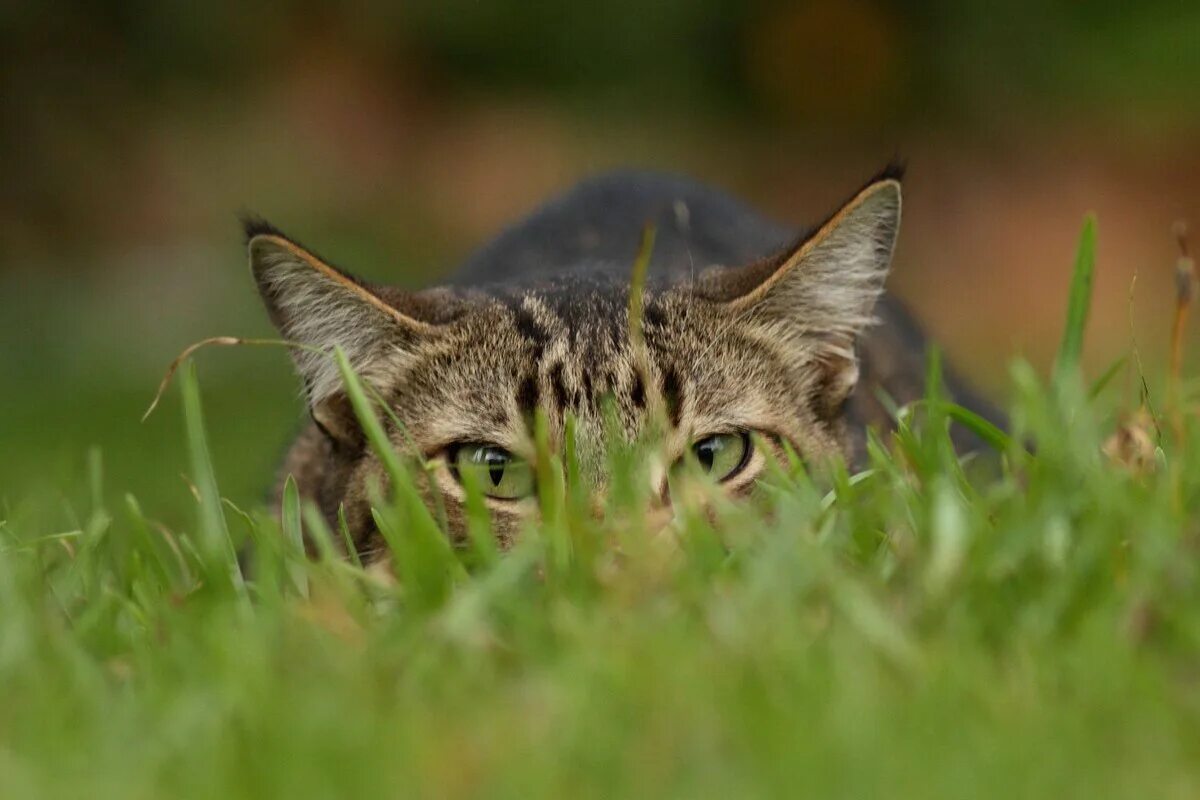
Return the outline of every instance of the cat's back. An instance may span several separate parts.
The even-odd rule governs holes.
[[[451,279],[458,285],[500,284],[572,273],[599,272],[628,275],[635,259],[644,227],[649,223],[656,230],[650,272],[676,282],[690,279],[706,266],[743,264],[774,254],[795,240],[800,233],[769,220],[744,203],[719,190],[679,175],[626,169],[589,178],[545,204],[486,244],[466,260]]]

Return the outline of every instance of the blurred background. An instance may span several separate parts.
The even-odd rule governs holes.
[[[640,165],[686,173],[731,189],[783,221],[811,224],[895,154],[909,159],[904,230],[890,287],[913,307],[961,370],[1002,403],[1008,359],[1020,354],[1044,369],[1056,347],[1075,242],[1085,212],[1099,214],[1100,258],[1087,359],[1098,371],[1129,350],[1131,312],[1144,361],[1162,362],[1172,302],[1173,221],[1200,215],[1200,4],[1163,0],[1014,0],[995,4],[934,0],[675,0],[507,4],[466,0],[349,3],[73,2],[0,3],[0,499],[11,507],[46,492],[77,496],[89,446],[102,448],[109,493],[132,492],[167,522],[187,513],[186,457],[175,392],[145,425],[138,420],[170,359],[189,342],[212,335],[270,335],[247,271],[236,213],[252,209],[362,276],[416,286],[434,280],[500,227],[585,175],[613,166]],[[287,358],[280,350],[243,348],[206,351],[198,357],[214,454],[224,493],[240,504],[259,504],[302,409]]]

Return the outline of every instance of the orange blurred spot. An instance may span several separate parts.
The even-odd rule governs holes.
[[[895,23],[875,4],[861,0],[816,0],[778,6],[764,13],[747,33],[747,78],[779,116],[794,120],[818,117],[851,121],[878,114],[886,105],[897,79]]]

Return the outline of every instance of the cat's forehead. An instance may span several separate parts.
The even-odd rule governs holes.
[[[496,296],[522,336],[540,347],[554,340],[566,339],[574,350],[621,350],[628,344],[630,292],[629,284],[609,276],[575,276],[545,280],[530,285],[504,288]]]
[[[795,398],[806,394],[806,373],[797,366],[795,349],[775,340],[768,327],[694,291],[690,286],[647,285],[641,297],[644,350],[632,340],[630,321],[630,282],[603,275],[559,278],[461,295],[469,309],[431,338],[393,378],[396,410],[426,450],[454,441],[487,441],[517,452],[528,444],[529,423],[536,412],[545,412],[551,439],[562,436],[568,417],[575,419],[579,456],[597,476],[603,465],[603,439],[606,432],[634,439],[660,411],[671,435],[682,439],[712,431],[767,429],[799,437]]]

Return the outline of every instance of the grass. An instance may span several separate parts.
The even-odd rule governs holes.
[[[1052,382],[1019,361],[1012,366],[1011,428],[1000,433],[941,399],[936,358],[931,361],[928,396],[889,439],[874,439],[867,470],[809,476],[798,462],[773,466],[762,505],[715,507],[715,518],[685,503],[670,535],[648,535],[637,512],[636,451],[615,450],[612,507],[604,521],[585,513],[583,495],[561,479],[563,455],[543,450],[538,463],[544,521],[504,555],[489,546],[475,502],[473,546],[458,552],[436,535],[439,516],[418,502],[413,466],[388,454],[395,496],[378,502],[377,517],[396,554],[396,582],[338,556],[340,539],[289,491],[282,523],[223,500],[208,445],[195,369],[181,370],[184,441],[196,501],[192,524],[167,528],[152,517],[153,503],[127,496],[113,503],[99,456],[91,458],[83,508],[66,528],[47,526],[45,514],[15,511],[0,521],[0,797],[729,797],[733,796],[902,797],[1195,797],[1200,790],[1200,431],[1184,397],[1179,430],[1111,412],[1114,381],[1094,397],[1078,368],[1094,249],[1089,231],[1076,271],[1067,332]],[[959,462],[945,433],[950,420],[973,426],[1000,451],[990,466]],[[370,400],[348,369],[344,377],[370,438],[380,442]],[[244,579],[233,553],[245,546],[258,567]],[[303,553],[301,527],[314,546]]]

